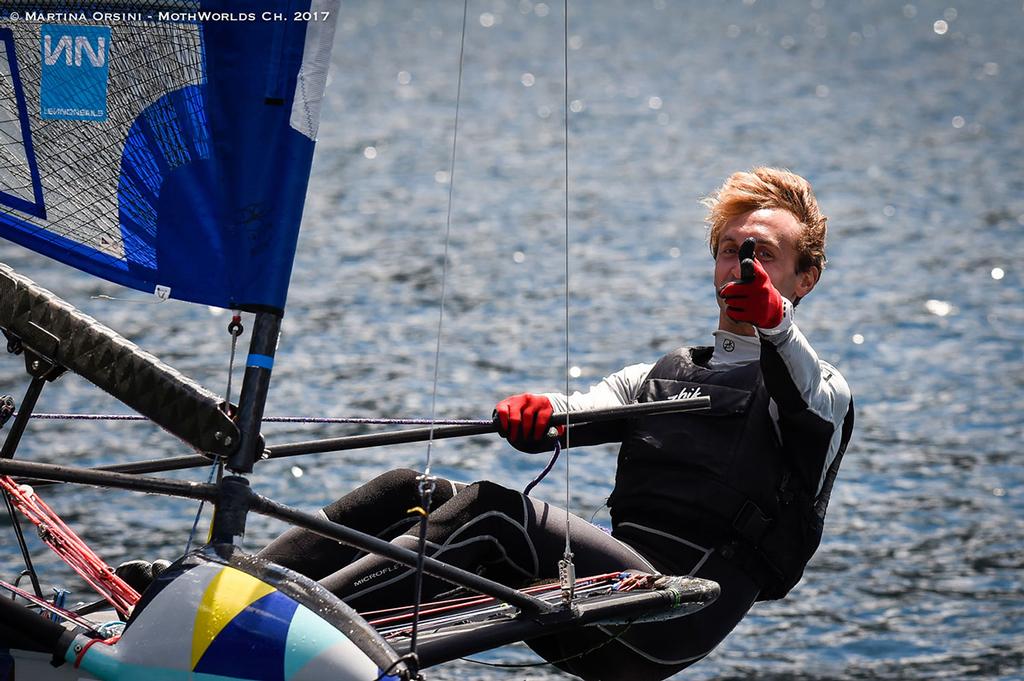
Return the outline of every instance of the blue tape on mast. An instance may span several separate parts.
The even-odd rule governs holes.
[[[246,366],[251,367],[262,368],[270,371],[273,368],[274,358],[270,356],[259,354],[249,354],[247,359]]]

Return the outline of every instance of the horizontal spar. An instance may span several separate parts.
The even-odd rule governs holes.
[[[286,521],[293,525],[374,554],[383,556],[408,567],[417,568],[420,558],[416,552],[379,538],[330,521],[323,517],[301,512],[250,491],[249,500],[251,510],[264,515]],[[557,608],[533,596],[428,556],[423,556],[422,561],[424,573],[492,597],[515,606],[532,615],[541,615],[554,612]]]
[[[305,454],[328,452],[388,445],[467,436],[497,432],[499,427],[496,419],[489,423],[441,426],[325,439],[284,444],[271,447],[269,459]],[[601,422],[632,418],[647,415],[695,411],[710,408],[710,397],[690,398],[635,404],[592,410],[552,414],[549,423],[554,426]]]
[[[450,438],[470,436],[498,432],[497,421],[469,424],[443,425],[367,434],[281,444],[268,448],[266,458],[273,459],[309,454],[349,450]],[[625,405],[601,409],[553,414],[549,422],[554,425],[593,423],[632,418],[648,415],[697,411],[710,408],[710,397],[689,398]],[[133,474],[144,474],[192,468],[210,465],[211,459],[201,455],[186,455],[145,461],[101,466],[93,470]]]
[[[2,459],[0,463],[0,475],[16,476],[19,483],[40,481],[82,484],[103,487],[124,489],[153,494],[157,494],[210,502],[217,501],[218,485],[168,479],[141,477],[118,472],[7,459]]]

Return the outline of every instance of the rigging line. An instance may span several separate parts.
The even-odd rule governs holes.
[[[432,383],[429,434],[428,434],[424,472],[419,478],[420,517],[416,566],[414,577],[414,596],[409,653],[417,667],[416,654],[422,596],[428,517],[431,510],[432,496],[435,489],[435,479],[430,473],[432,447],[434,439],[441,345],[443,334],[444,313],[447,291],[452,210],[454,193],[457,149],[468,13],[468,0],[464,0],[459,52],[458,71],[452,143],[449,170],[449,183],[446,212],[440,299]]]
[[[233,370],[239,336],[244,332],[244,328],[241,323],[241,312],[236,310],[233,314],[232,320],[228,326],[228,331],[232,338],[231,342],[227,382],[225,394],[225,403],[230,409],[232,386]]]
[[[387,425],[426,425],[433,423],[437,425],[454,426],[456,430],[466,430],[465,434],[477,434],[498,430],[494,419],[448,419],[353,417],[302,417],[268,416],[263,421],[295,423],[321,423]],[[710,399],[706,397],[694,397],[659,401],[577,411],[571,413],[576,423],[615,420],[647,415],[709,409]],[[28,417],[46,419],[148,421],[146,416],[125,414],[49,414],[32,412]],[[550,418],[550,425],[564,425],[570,414],[566,413],[553,413]]]
[[[50,603],[46,600],[21,589],[15,585],[10,584],[0,579],[0,588],[4,589],[12,594],[12,601],[14,596],[18,596],[51,614],[73,623],[90,632],[98,631],[93,623],[74,612]]]
[[[200,500],[196,515],[187,540],[183,555],[187,555],[190,551],[201,519],[205,504],[205,500]],[[216,457],[211,467],[208,478],[207,485],[212,484],[215,478],[218,474],[223,463],[223,458]]]
[[[565,244],[564,258],[565,286],[565,377],[567,406],[570,393],[570,315],[569,307],[570,287],[569,251],[570,237],[570,225],[569,200],[570,195],[569,150],[569,87],[568,50],[569,30],[568,0],[563,0],[563,88],[564,122],[564,218]],[[566,540],[563,560],[568,568],[572,567],[571,539],[569,518],[570,508],[570,463],[571,459],[570,442],[571,427],[569,415],[571,411],[568,407],[565,428],[565,480]],[[569,579],[570,585],[570,599],[573,573]]]
[[[240,311],[233,311],[232,319],[228,326],[228,332],[231,337],[227,382],[223,407],[224,411],[230,415],[232,408],[231,404],[232,380],[238,340],[244,330]],[[184,555],[188,554],[192,547],[205,505],[205,499],[200,501],[184,550]],[[222,457],[214,457],[206,484],[212,484],[215,478],[219,479],[224,461]]]
[[[28,485],[19,485],[6,475],[0,477],[0,485],[8,495],[14,505],[39,531],[40,539],[95,590],[112,604],[122,615],[127,616],[139,598],[139,594],[125,582],[90,548],[81,539]]]
[[[353,417],[272,416],[264,416],[262,422],[316,424],[398,425],[488,425],[493,423],[492,419],[453,419]],[[118,421],[151,421],[148,417],[136,414],[102,414],[80,413],[33,413],[29,418],[37,420],[95,420]]]
[[[529,496],[532,491],[548,474],[554,466],[561,452],[560,443],[555,438],[553,453],[544,469],[524,488],[522,492],[524,496]]]
[[[461,103],[461,93],[463,77],[466,33],[468,12],[468,0],[464,1],[459,57],[456,98],[451,153],[449,167],[449,185],[447,201],[440,301],[433,373],[430,416],[431,422],[431,435],[428,439],[424,475],[429,475],[433,438],[433,428],[435,420],[441,346],[445,305],[447,293],[447,279],[455,177],[457,145]]]

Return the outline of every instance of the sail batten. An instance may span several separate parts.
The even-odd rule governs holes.
[[[311,4],[268,0],[261,2],[20,3],[21,13],[0,15],[0,236],[100,277],[146,292],[162,291],[177,299],[236,309],[279,310],[284,306],[307,183],[337,8],[337,0],[313,0],[315,24],[296,20]]]

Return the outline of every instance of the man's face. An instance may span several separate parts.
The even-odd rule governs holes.
[[[738,251],[745,239],[753,236],[756,240],[755,257],[766,271],[773,285],[783,296],[791,301],[798,297],[803,297],[813,289],[820,273],[816,267],[799,273],[797,269],[799,257],[797,244],[803,228],[791,212],[780,209],[761,209],[742,214],[727,222],[720,233],[714,273],[714,281],[716,292],[728,282],[741,279]],[[725,313],[725,301],[716,296],[720,309],[720,329],[751,336],[753,329],[749,324],[739,323],[729,319]]]

